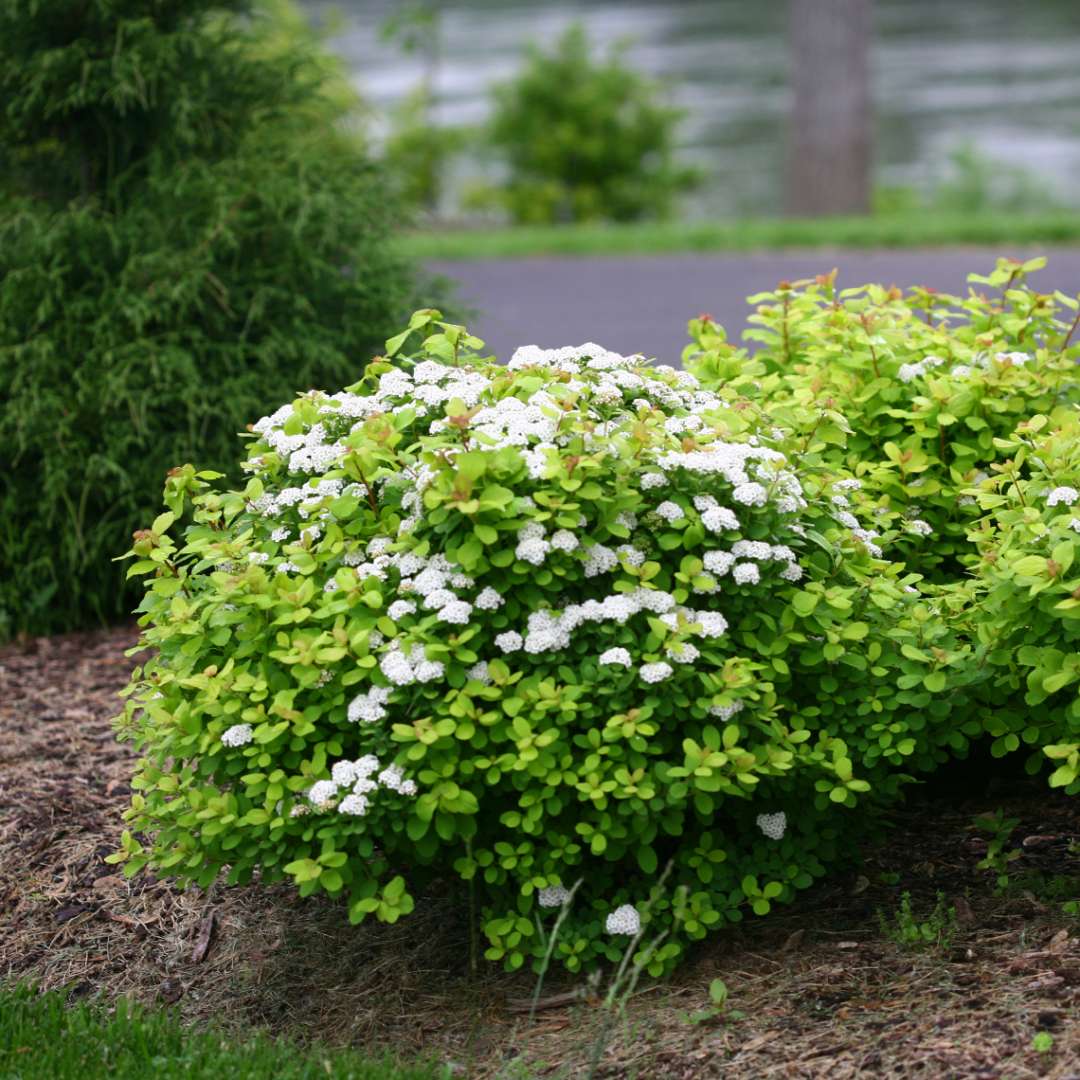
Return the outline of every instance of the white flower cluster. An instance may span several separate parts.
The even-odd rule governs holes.
[[[427,659],[424,645],[416,643],[407,654],[395,639],[379,661],[379,670],[388,681],[397,686],[406,686],[416,683],[424,683],[442,680],[445,674],[445,665],[440,661],[432,661]]]
[[[349,721],[355,723],[372,723],[382,719],[386,716],[387,711],[386,707],[392,694],[391,688],[376,686],[372,686],[366,691],[353,698],[348,707],[347,714]]]
[[[644,664],[639,670],[639,674],[642,680],[647,683],[655,683],[663,681],[668,678],[673,674],[673,669],[669,663],[662,662],[657,662]]]
[[[709,708],[710,715],[719,717],[722,721],[727,721],[744,710],[745,704],[742,700],[737,700],[728,704],[714,705]]]
[[[901,382],[909,383],[918,378],[924,377],[929,371],[939,367],[945,363],[943,358],[933,355],[927,355],[921,361],[901,365],[897,371],[897,375]]]
[[[977,372],[988,371],[995,361],[998,365],[1021,367],[1033,359],[1030,354],[1015,351],[997,353],[992,357],[986,353],[978,353],[972,358],[972,362],[952,365],[949,375],[956,378],[966,378]],[[930,371],[943,365],[946,361],[939,356],[928,355],[918,362],[901,365],[897,372],[898,379],[906,384],[916,379],[925,377]]]
[[[382,373],[370,393],[307,394],[318,419],[302,425],[290,405],[253,425],[262,440],[253,456],[270,475],[283,475],[276,489],[269,481],[249,504],[278,548],[259,551],[257,559],[270,572],[299,573],[300,552],[315,552],[332,573],[323,590],[340,594],[349,584],[342,565],[384,598],[382,629],[366,634],[374,665],[364,669],[346,709],[349,722],[366,725],[386,721],[408,698],[400,690],[447,679],[444,644],[463,628],[494,623],[484,657],[484,636],[473,637],[468,649],[478,651],[468,679],[490,686],[489,661],[500,655],[540,656],[569,649],[576,631],[589,627],[600,666],[634,672],[645,683],[662,683],[701,661],[704,643],[727,634],[727,618],[709,605],[803,577],[796,552],[806,531],[793,517],[808,506],[800,480],[784,455],[753,438],[732,443],[727,402],[687,373],[616,354],[590,343],[566,349],[519,348],[509,371],[536,370],[544,377],[509,385],[504,372],[453,366],[432,360]],[[511,598],[497,578],[476,581],[440,549],[445,541],[426,530],[426,491],[452,469],[458,448],[442,444],[436,454],[412,449],[368,486],[343,479],[341,466],[357,433],[376,416],[398,416],[416,447],[442,432],[470,452],[517,451],[528,479],[539,480],[560,470],[571,441],[594,461],[624,456],[631,429],[661,412],[654,440],[640,457],[639,510],[596,521],[550,514],[519,489],[508,513],[533,518],[504,536],[517,560],[574,582],[586,579],[593,598],[583,600],[569,589],[559,608],[532,611],[516,629],[494,616]],[[682,606],[671,593],[644,584],[625,592],[625,576],[656,558],[658,521],[679,527],[699,522],[713,546],[701,553],[705,571],[687,589],[710,599],[699,608]],[[347,530],[343,546],[331,503],[345,496],[395,515],[396,533],[359,542]],[[638,641],[651,632],[645,620],[660,620],[671,633],[646,663],[636,659],[633,648],[611,645],[611,636],[637,619],[630,632]],[[341,798],[345,813],[364,813],[368,791],[354,786],[344,796],[336,778],[313,786],[313,805]],[[839,513],[849,514],[852,531],[870,546],[875,533],[858,531],[858,520],[839,501],[860,484],[852,479],[834,484]],[[750,540],[765,509],[781,522],[776,538]],[[446,404],[455,398],[465,405],[468,417],[446,415]],[[605,575],[620,575],[623,580],[605,589]],[[742,703],[714,707],[732,716]]]
[[[756,823],[761,832],[770,839],[781,840],[786,832],[787,822],[785,811],[778,812],[761,814],[757,816]]]
[[[549,908],[560,907],[570,899],[570,892],[562,885],[548,886],[538,889],[538,903],[540,907]]]
[[[330,779],[317,781],[307,792],[308,802],[317,810],[330,810],[336,799],[338,813],[353,816],[364,816],[369,810],[371,796],[381,788],[409,796],[415,795],[417,791],[415,781],[405,778],[402,768],[396,765],[391,765],[381,769],[379,759],[374,754],[368,754],[354,761],[344,760],[336,762],[332,767]]]
[[[607,915],[605,923],[605,929],[608,934],[634,936],[638,934],[641,928],[640,915],[635,907],[625,903]]]
[[[1053,507],[1059,505],[1070,507],[1080,498],[1080,493],[1075,488],[1068,486],[1057,486],[1048,493],[1046,503],[1048,507]]]
[[[251,723],[239,723],[232,726],[222,733],[220,740],[223,746],[232,747],[239,747],[251,743],[253,736],[253,729]]]

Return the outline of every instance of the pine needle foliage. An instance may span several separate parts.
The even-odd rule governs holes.
[[[418,299],[412,272],[388,246],[397,213],[355,130],[348,127],[351,105],[340,71],[312,38],[281,24],[282,3],[252,9],[237,0],[6,0],[0,7],[0,355],[0,436],[6,466],[0,473],[0,638],[16,632],[49,633],[123,617],[135,603],[113,558],[129,544],[132,531],[154,506],[166,471],[194,457],[223,467],[232,456],[236,432],[285,394],[359,378],[362,361]]]

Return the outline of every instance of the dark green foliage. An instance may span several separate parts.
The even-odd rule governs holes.
[[[674,138],[681,112],[660,103],[656,86],[625,64],[619,50],[601,59],[579,24],[564,34],[552,55],[533,48],[523,71],[514,81],[496,89],[490,140],[510,171],[497,196],[515,221],[526,223],[599,220],[628,221],[667,216],[677,195],[696,183],[696,173],[673,161]]]
[[[345,106],[327,58],[299,35],[280,35],[270,21],[229,2],[13,0],[0,8],[0,313],[0,431],[6,467],[0,475],[0,633],[56,631],[121,617],[134,603],[112,561],[155,505],[166,470],[193,457],[223,467],[233,456],[235,434],[249,420],[294,391],[356,379],[361,364],[416,298],[409,270],[387,246],[394,212],[358,140],[344,130]]]
[[[216,1076],[233,1080],[434,1080],[447,1075],[445,1068],[420,1065],[401,1067],[386,1059],[371,1059],[355,1051],[302,1046],[273,1040],[260,1032],[240,1040],[216,1030],[187,1031],[173,1014],[144,1011],[121,1001],[113,1012],[85,1002],[73,1006],[59,993],[38,994],[26,987],[0,993],[0,1076],[22,1080],[141,1080],[149,1075],[158,1080],[182,1080]]]

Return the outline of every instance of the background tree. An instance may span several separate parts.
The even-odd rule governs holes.
[[[155,508],[167,469],[196,458],[222,469],[235,455],[235,433],[293,391],[354,381],[389,332],[418,301],[413,275],[388,244],[397,213],[353,126],[354,105],[338,68],[295,19],[283,22],[237,0],[9,0],[0,7],[0,354],[0,435],[6,466],[0,473],[0,635],[14,631],[49,632],[121,617],[134,603],[114,558]]]
[[[793,99],[787,202],[790,213],[800,216],[867,213],[870,208],[872,132],[872,113],[869,74],[869,53],[872,30],[872,0],[791,0],[791,83]]]
[[[678,194],[695,185],[698,173],[675,162],[675,135],[683,112],[662,103],[657,85],[626,64],[621,49],[601,58],[579,24],[567,30],[550,54],[532,47],[523,70],[515,79],[494,89],[495,101],[489,139],[508,173],[491,200],[502,205],[516,222],[532,223],[601,220],[627,221],[668,216]]]

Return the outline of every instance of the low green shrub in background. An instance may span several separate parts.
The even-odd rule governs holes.
[[[675,162],[674,146],[680,111],[662,103],[656,86],[627,65],[619,49],[602,58],[580,25],[574,25],[562,37],[551,54],[534,47],[522,72],[513,80],[494,89],[494,111],[487,138],[506,171],[505,180],[473,201],[492,202],[507,211],[514,222],[529,224],[607,220],[623,222],[668,216],[678,195],[697,184],[696,171]]]
[[[135,600],[112,560],[148,513],[168,468],[195,457],[221,469],[229,462],[235,433],[274,402],[312,385],[352,380],[356,366],[415,305],[413,275],[388,244],[395,213],[349,119],[350,98],[341,75],[298,25],[225,0],[76,3],[17,0],[0,10],[0,331],[0,435],[6,464],[0,475],[0,637],[19,631],[48,634],[129,614]]]

